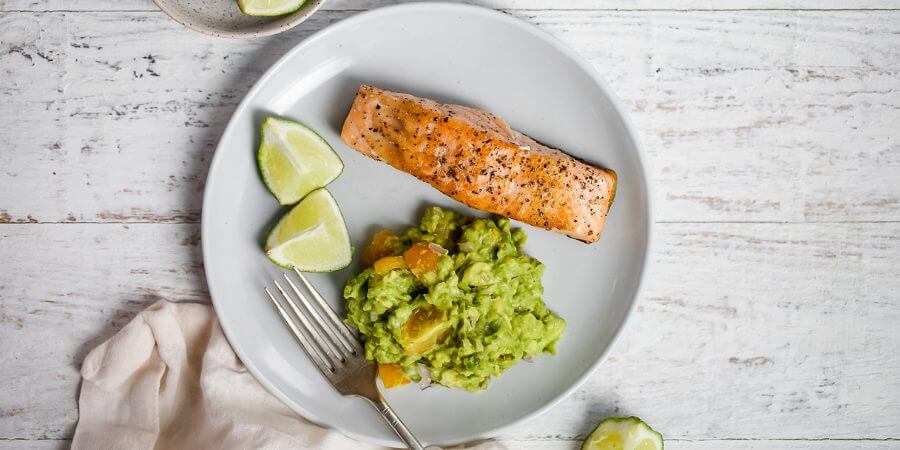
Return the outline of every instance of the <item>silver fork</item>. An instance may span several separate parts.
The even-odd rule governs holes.
[[[356,396],[367,400],[376,408],[399,437],[412,450],[441,450],[434,446],[424,447],[397,415],[380,393],[375,383],[376,365],[364,357],[364,350],[359,341],[298,269],[293,270],[315,302],[310,302],[288,275],[283,273],[288,289],[283,288],[277,280],[273,280],[276,288],[292,315],[266,286],[265,291],[286,324],[313,362],[339,393],[345,396]],[[291,294],[292,292],[303,307],[303,311]]]

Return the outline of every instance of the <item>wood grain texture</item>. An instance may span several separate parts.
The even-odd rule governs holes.
[[[708,441],[666,440],[665,445],[665,450],[847,450],[851,449],[862,450],[895,450],[900,446],[900,442],[894,441],[855,441],[838,440],[834,441],[782,440],[722,440]],[[581,440],[527,441],[510,441],[506,440],[500,442],[512,450],[571,450],[580,449]]]
[[[578,439],[600,420],[611,415],[640,415],[671,440],[746,439],[900,438],[900,355],[896,350],[900,345],[900,296],[896,287],[896,263],[900,257],[900,223],[864,224],[660,224],[649,280],[634,319],[610,358],[582,388],[540,418],[506,434],[505,438],[519,440]],[[198,224],[38,224],[0,226],[0,260],[6,262],[0,276],[0,339],[4,393],[0,400],[0,438],[54,439],[70,437],[77,417],[78,366],[86,353],[115,332],[141,310],[161,298],[179,301],[207,301],[199,245]]]
[[[514,13],[556,35],[589,59],[623,101],[644,140],[653,171],[657,217],[663,221],[900,221],[900,144],[895,140],[900,119],[900,12],[643,12],[521,11]],[[156,13],[8,13],[0,15],[0,99],[0,186],[0,221],[11,222],[193,222],[199,219],[202,189],[210,157],[227,120],[247,90],[270,64],[310,33],[353,13],[326,10],[295,30],[272,38],[244,41],[215,39],[195,34]]]
[[[54,224],[50,225],[8,225],[0,227],[0,260],[4,261],[0,284],[0,357],[3,361],[0,372],[4,381],[3,394],[0,398],[0,438],[63,438],[71,436],[78,417],[76,403],[80,381],[79,366],[87,353],[120,329],[140,311],[162,298],[178,301],[208,301],[199,245],[199,226],[105,225],[101,226]]]
[[[900,448],[900,332],[900,289],[896,275],[900,257],[900,8],[895,0],[553,0],[465,0],[504,10],[552,32],[588,59],[622,99],[645,142],[654,178],[658,234],[653,266],[635,318],[610,359],[580,390],[541,418],[506,434],[504,444],[513,449],[572,449],[600,418],[638,413],[668,436],[667,449],[827,450]],[[276,37],[246,41],[216,39],[195,34],[167,19],[149,0],[0,0],[0,277],[0,374],[5,384],[0,397],[0,449],[67,449],[77,417],[78,367],[85,354],[157,299],[207,302],[199,245],[199,218],[203,184],[214,147],[233,109],[262,72],[287,50],[313,32],[362,10],[400,2],[396,0],[333,0],[302,26]]]
[[[71,440],[0,440],[0,450],[65,450],[70,448],[71,444]]]
[[[443,0],[452,2],[474,4],[499,9],[610,10],[718,10],[745,9],[812,9],[817,10],[840,9],[898,9],[897,3],[892,0],[680,0],[676,1],[658,0],[632,0],[625,2],[618,0]],[[0,0],[0,11],[159,11],[151,0]],[[331,0],[323,6],[323,10],[364,10],[376,7],[423,0]]]
[[[898,441],[848,441],[762,440],[756,440],[750,441],[740,440],[691,441],[675,440],[670,440],[665,442],[666,449],[671,450],[845,450],[849,449],[866,450],[892,450],[898,447]],[[500,441],[503,447],[513,450],[572,450],[580,448],[581,441],[575,440],[540,440],[536,441],[510,440],[504,440]],[[0,450],[63,450],[69,448],[71,441],[67,440],[0,440]]]

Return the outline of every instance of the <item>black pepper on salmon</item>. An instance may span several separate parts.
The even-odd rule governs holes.
[[[565,234],[586,242],[597,242],[616,192],[617,179],[615,171],[586,164],[559,150],[548,147],[512,129],[500,118],[484,111],[459,105],[443,104],[430,100],[362,85],[344,123],[340,139],[359,152],[410,174],[431,185],[443,193],[471,207]]]

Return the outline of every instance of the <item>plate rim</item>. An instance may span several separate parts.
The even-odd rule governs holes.
[[[653,194],[645,149],[636,129],[618,97],[589,62],[568,45],[547,31],[520,18],[489,8],[471,4],[442,2],[431,2],[396,4],[364,11],[331,24],[307,37],[296,44],[267,69],[247,92],[233,112],[216,146],[207,174],[201,210],[201,242],[203,261],[208,261],[210,245],[203,237],[210,234],[206,230],[213,225],[207,218],[208,205],[216,180],[213,175],[223,158],[223,143],[237,125],[236,117],[245,111],[250,101],[282,66],[295,55],[328,35],[359,22],[376,19],[381,16],[419,10],[425,11],[432,10],[469,13],[501,21],[525,31],[546,42],[581,69],[607,98],[622,122],[623,127],[633,143],[646,197],[646,218],[645,249],[642,256],[643,262],[638,274],[636,288],[624,317],[614,332],[609,344],[596,360],[567,388],[559,394],[548,400],[540,407],[505,425],[482,432],[464,434],[456,444],[488,439],[538,417],[561,402],[587,381],[607,358],[632,320],[652,262],[655,223],[653,207]],[[321,427],[337,431],[353,440],[393,447],[402,445],[399,439],[385,440],[359,433],[341,426],[325,423],[309,410],[293,400],[274,386],[262,372],[245,358],[246,354],[234,338],[230,326],[220,319],[219,305],[213,292],[213,277],[208,264],[204,264],[204,272],[210,299],[216,313],[216,317],[225,336],[235,353],[254,378],[268,391],[304,419]]]
[[[325,0],[309,0],[309,3],[305,3],[295,12],[286,14],[278,20],[262,24],[254,29],[246,31],[230,31],[208,26],[193,22],[187,16],[180,13],[171,5],[169,0],[153,0],[154,4],[171,19],[188,29],[209,36],[232,39],[246,39],[270,36],[289,30],[305,21],[324,5]]]

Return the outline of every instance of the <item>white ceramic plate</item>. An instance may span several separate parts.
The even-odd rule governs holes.
[[[590,66],[572,51],[539,29],[503,13],[471,6],[419,2],[362,13],[327,28],[296,46],[266,73],[238,107],[219,144],[207,181],[202,222],[204,260],[210,293],[226,335],[240,358],[265,387],[303,416],[358,439],[390,445],[400,444],[375,411],[360,399],[340,397],[312,365],[261,291],[282,271],[268,261],[261,248],[268,229],[283,212],[259,178],[255,160],[260,121],[272,113],[304,122],[329,140],[346,164],[343,174],[328,187],[341,204],[356,249],[362,248],[376,230],[387,225],[396,231],[416,222],[425,205],[434,204],[481,216],[408,175],[356,153],[339,140],[339,130],[360,82],[479,108],[501,115],[515,128],[587,161],[617,170],[620,188],[600,242],[590,245],[521,224],[529,234],[526,251],[545,263],[545,302],[569,322],[555,356],[540,356],[532,364],[521,363],[493,381],[487,390],[476,394],[438,387],[421,392],[414,384],[387,392],[388,399],[418,436],[427,443],[448,444],[488,437],[544,411],[576,388],[601,363],[631,312],[647,262],[651,223],[647,179],[637,137],[616,100]],[[310,277],[334,307],[343,310],[341,292],[345,280],[359,268],[355,264],[343,271]]]

